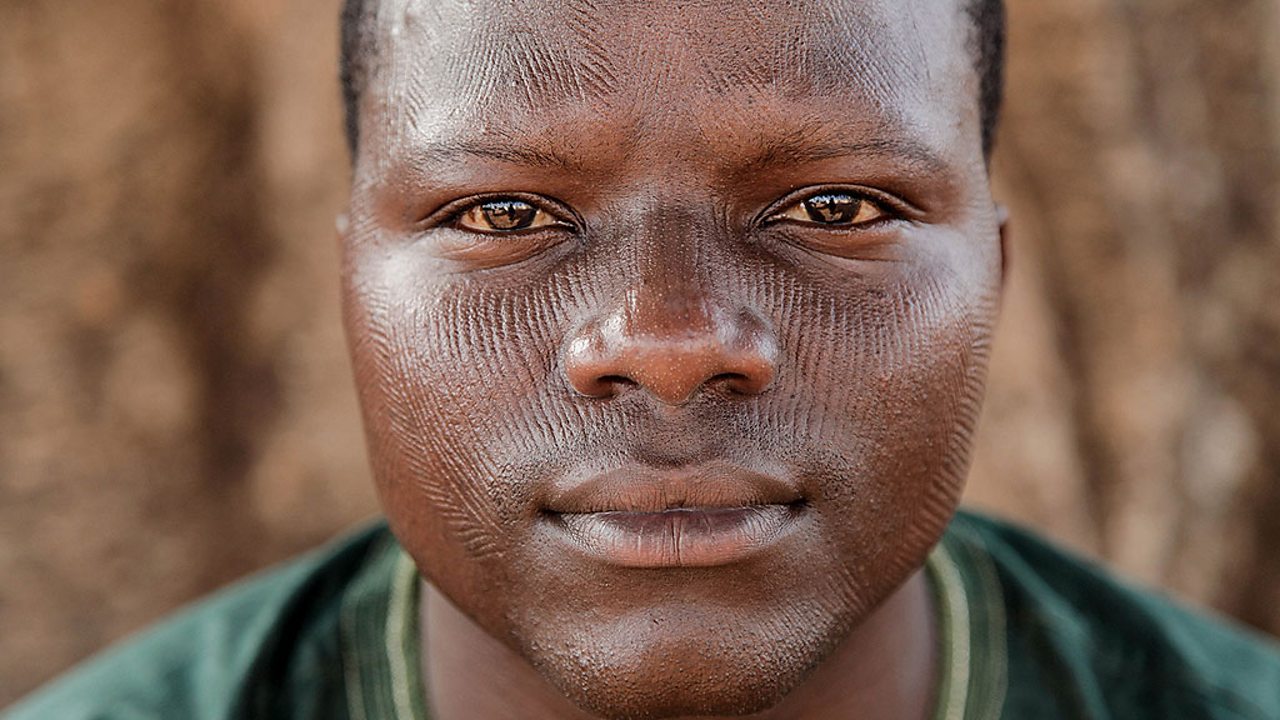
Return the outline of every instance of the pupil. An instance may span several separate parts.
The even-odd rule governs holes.
[[[861,205],[863,201],[859,198],[848,194],[824,194],[807,199],[804,203],[805,210],[813,221],[826,224],[851,223],[857,216]]]
[[[485,203],[481,206],[481,210],[487,222],[494,228],[500,230],[516,230],[531,226],[538,210],[528,203],[517,200],[505,200]]]

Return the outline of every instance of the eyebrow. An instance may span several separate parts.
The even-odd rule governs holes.
[[[768,139],[763,144],[761,150],[744,164],[745,169],[756,171],[781,165],[863,155],[903,158],[932,172],[942,172],[948,165],[934,150],[917,141],[905,138],[881,138],[869,140],[824,142],[815,142],[810,138],[811,132],[801,131],[790,135]]]
[[[556,167],[568,170],[579,170],[582,164],[551,149],[471,141],[442,141],[415,148],[410,154],[414,163],[420,165],[447,163],[466,158],[484,158],[511,164],[544,167]]]
[[[742,163],[741,168],[752,173],[783,165],[819,161],[833,158],[871,155],[903,158],[931,172],[941,172],[948,166],[937,153],[924,144],[910,138],[889,138],[824,142],[814,140],[814,128],[804,128],[790,134],[759,139],[757,152]],[[484,158],[510,164],[534,167],[552,167],[571,172],[582,172],[585,166],[582,162],[564,155],[551,148],[470,140],[443,140],[414,148],[411,153],[412,165],[419,167],[435,164],[446,164],[466,158]]]

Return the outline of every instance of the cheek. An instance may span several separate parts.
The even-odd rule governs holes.
[[[961,263],[953,256],[918,264],[901,274],[850,275],[837,282],[813,282],[811,278],[776,278],[768,284],[782,289],[779,321],[789,361],[767,420],[786,438],[785,444],[812,483],[809,494],[835,552],[856,567],[897,567],[896,575],[915,567],[939,536],[958,502],[968,462],[972,435],[979,412],[990,337],[998,302],[998,257],[980,256]]]
[[[536,475],[514,471],[512,458],[535,459],[563,443],[566,423],[573,423],[560,396],[565,392],[556,370],[558,340],[566,332],[573,288],[544,283],[484,283],[484,289],[439,271],[408,250],[369,261],[347,281],[348,325],[375,475],[387,516],[405,544],[432,550],[448,547],[457,560],[498,560],[520,541],[536,510]],[[418,565],[428,570],[440,563],[431,557]]]
[[[497,398],[476,391],[491,388],[499,358],[491,353],[470,351],[460,336],[442,323],[439,308],[450,300],[419,279],[427,274],[399,272],[389,260],[367,265],[358,282],[349,281],[346,298],[351,347],[375,477],[388,520],[422,567],[429,567],[415,550],[429,547],[434,555],[461,537],[463,554],[481,557],[501,552],[504,492],[491,485],[492,474],[472,419],[476,407]],[[464,315],[457,322],[464,334],[479,322]]]

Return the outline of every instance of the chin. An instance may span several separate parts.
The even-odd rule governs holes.
[[[581,697],[569,696],[580,708],[604,720],[653,720],[704,717],[724,717],[747,716],[767,710],[775,705],[786,692],[770,697],[758,697],[759,691],[751,689],[740,697],[726,697],[727,690],[721,688],[714,697],[620,697],[616,696],[602,697],[597,691]]]
[[[775,705],[804,680],[844,635],[834,620],[820,624],[808,613],[787,612],[754,622],[686,609],[680,613],[647,613],[603,629],[578,626],[579,632],[569,637],[543,637],[525,646],[525,654],[539,671],[569,699],[592,714],[612,720],[646,720],[695,716],[737,716],[760,712]]]

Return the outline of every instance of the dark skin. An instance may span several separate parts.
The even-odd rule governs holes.
[[[424,672],[435,717],[453,719],[598,717],[925,718],[935,703],[937,652],[930,594],[920,568],[959,502],[1003,275],[999,215],[992,201],[981,143],[970,30],[958,0],[858,0],[821,4],[628,2],[427,2],[384,0],[370,29],[376,49],[364,95],[350,214],[343,233],[346,320],[378,489],[392,529],[424,575]]]

